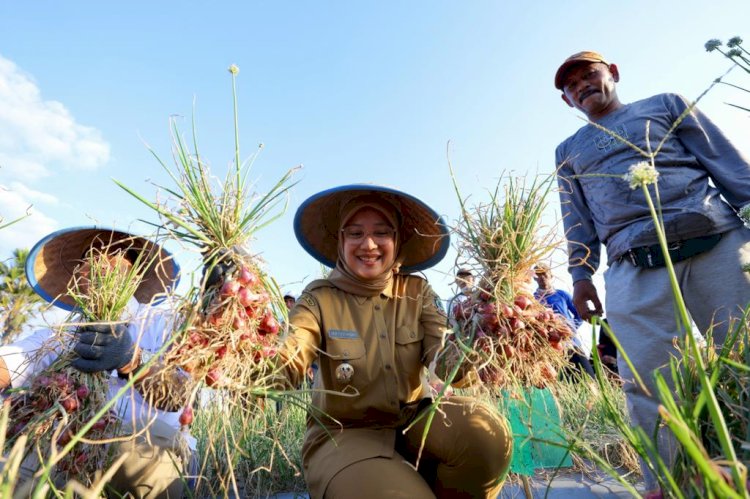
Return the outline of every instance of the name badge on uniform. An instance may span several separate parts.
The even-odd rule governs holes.
[[[328,336],[333,339],[356,339],[360,337],[357,331],[348,330],[328,329]]]
[[[354,375],[354,368],[347,360],[343,360],[335,369],[335,377],[338,382],[344,384],[351,382]],[[328,337],[332,339],[337,339],[352,340],[360,338],[358,331],[335,329],[329,329],[327,332]]]

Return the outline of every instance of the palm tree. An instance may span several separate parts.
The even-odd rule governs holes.
[[[23,326],[33,314],[39,310],[44,301],[29,285],[25,277],[25,266],[29,251],[25,249],[15,249],[12,260],[0,261],[0,344],[6,344],[12,342],[21,331]]]

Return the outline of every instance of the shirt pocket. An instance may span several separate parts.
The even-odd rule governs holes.
[[[416,326],[403,325],[396,328],[395,341],[396,346],[395,351],[397,364],[408,370],[421,365],[422,341],[425,333]]]
[[[326,353],[329,358],[336,361],[341,361],[348,360],[352,361],[360,359],[365,356],[366,351],[363,340],[360,338],[334,339],[328,338]]]
[[[329,360],[331,379],[341,386],[348,385],[352,385],[356,387],[366,385],[368,380],[368,375],[366,351],[364,341],[360,338],[336,338],[338,339],[327,338],[325,355]],[[337,377],[337,368],[344,364],[349,364],[353,370],[353,374],[350,380],[346,381],[340,381]]]

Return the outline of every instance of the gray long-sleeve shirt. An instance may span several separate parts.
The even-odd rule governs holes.
[[[615,261],[629,249],[658,242],[651,215],[642,188],[632,189],[623,177],[631,165],[648,160],[633,148],[588,123],[558,146],[556,153],[557,172],[564,227],[568,241],[569,269],[574,281],[589,279],[599,266],[601,244],[606,245],[609,262]],[[656,158],[655,165],[660,175],[657,183],[667,237],[670,242],[723,232],[742,225],[735,211],[750,202],[750,163],[709,119],[697,109],[693,109],[668,138]],[[673,124],[690,105],[686,99],[676,94],[661,94],[623,106],[596,122],[647,151],[646,128],[650,121],[650,146],[655,149]]]

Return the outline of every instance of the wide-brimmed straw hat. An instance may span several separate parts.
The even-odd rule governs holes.
[[[338,233],[341,221],[340,216],[341,207],[353,199],[362,196],[372,195],[389,203],[398,211],[401,219],[401,226],[397,228],[400,239],[399,256],[403,259],[400,272],[405,273],[423,270],[437,264],[446,254],[450,244],[448,229],[442,217],[423,202],[410,195],[392,188],[369,184],[353,184],[332,188],[318,193],[305,200],[297,210],[294,220],[294,229],[297,239],[303,248],[318,261],[329,267],[335,267],[338,256]]]
[[[164,300],[168,292],[176,286],[179,281],[179,266],[170,253],[160,246],[144,238],[115,229],[99,227],[76,227],[56,231],[43,238],[31,249],[26,262],[26,276],[31,287],[45,300],[63,309],[70,311],[75,309],[75,301],[67,294],[74,269],[81,264],[87,250],[94,244],[102,248],[113,245],[129,251],[146,252],[142,261],[149,264],[142,280],[135,293],[136,299],[141,303],[158,303]]]

